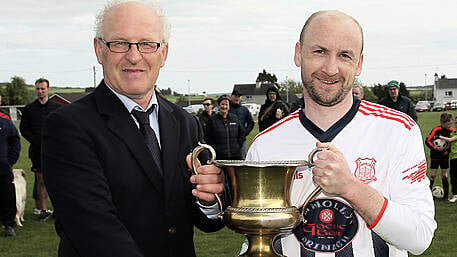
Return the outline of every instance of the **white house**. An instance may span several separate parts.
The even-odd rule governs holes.
[[[444,75],[443,74],[440,78],[435,72],[434,78],[435,78],[433,90],[434,94],[434,97],[437,102],[449,102],[452,100],[457,99],[457,78],[448,78]]]

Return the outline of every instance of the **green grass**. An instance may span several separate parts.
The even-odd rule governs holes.
[[[22,150],[20,158],[15,167],[24,169],[27,173],[28,197],[26,206],[24,227],[16,227],[17,236],[6,238],[0,235],[0,257],[44,257],[57,256],[58,237],[55,233],[52,220],[45,222],[39,222],[36,216],[31,213],[34,207],[34,202],[31,196],[31,192],[33,184],[33,173],[30,172],[30,163],[27,152],[29,143],[22,139]],[[421,255],[423,257],[457,257],[457,231],[455,227],[457,223],[457,204],[441,201],[435,201],[436,213],[436,219],[438,224],[438,228],[432,243],[428,250]],[[207,234],[195,229],[195,244],[198,257],[235,256],[238,252],[244,237],[226,228],[216,232]],[[419,123],[424,138],[427,136],[433,127],[439,125],[439,117],[440,113],[419,113]],[[248,139],[250,142],[258,129],[256,126]],[[426,154],[428,159],[429,149],[425,147]],[[435,183],[438,185],[442,182],[438,178]],[[457,111],[450,111],[456,116]],[[255,116],[253,120],[257,120]]]

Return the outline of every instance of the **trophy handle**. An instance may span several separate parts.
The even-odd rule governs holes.
[[[198,175],[197,168],[197,158],[201,151],[206,150],[206,149],[210,151],[211,155],[211,157],[207,164],[211,164],[215,161],[216,155],[215,151],[210,145],[204,144],[203,144],[199,142],[197,147],[192,151],[191,156],[191,160],[192,172],[196,175]],[[220,208],[220,212],[218,216],[221,220],[223,217],[223,206],[222,201],[219,195],[218,194],[214,194],[218,203]]]
[[[311,193],[305,200],[302,207],[301,215],[301,219],[304,224],[308,223],[307,222],[304,216],[304,211],[310,202],[322,189],[318,184],[316,187]],[[328,147],[324,147],[324,148],[319,147],[314,149],[313,149],[310,153],[308,157],[308,165],[309,167],[313,167],[314,165],[314,158],[315,154],[323,150],[327,150],[329,149]]]

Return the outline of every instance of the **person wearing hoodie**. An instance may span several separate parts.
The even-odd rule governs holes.
[[[290,114],[290,110],[287,103],[283,102],[279,94],[278,88],[276,86],[272,86],[268,88],[266,94],[266,98],[265,103],[261,106],[258,117],[259,125],[259,133],[283,118],[284,117]]]

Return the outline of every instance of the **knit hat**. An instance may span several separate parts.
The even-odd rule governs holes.
[[[398,87],[396,88],[400,89],[400,86],[398,81],[394,80],[391,81],[387,84],[388,88],[393,87]]]

